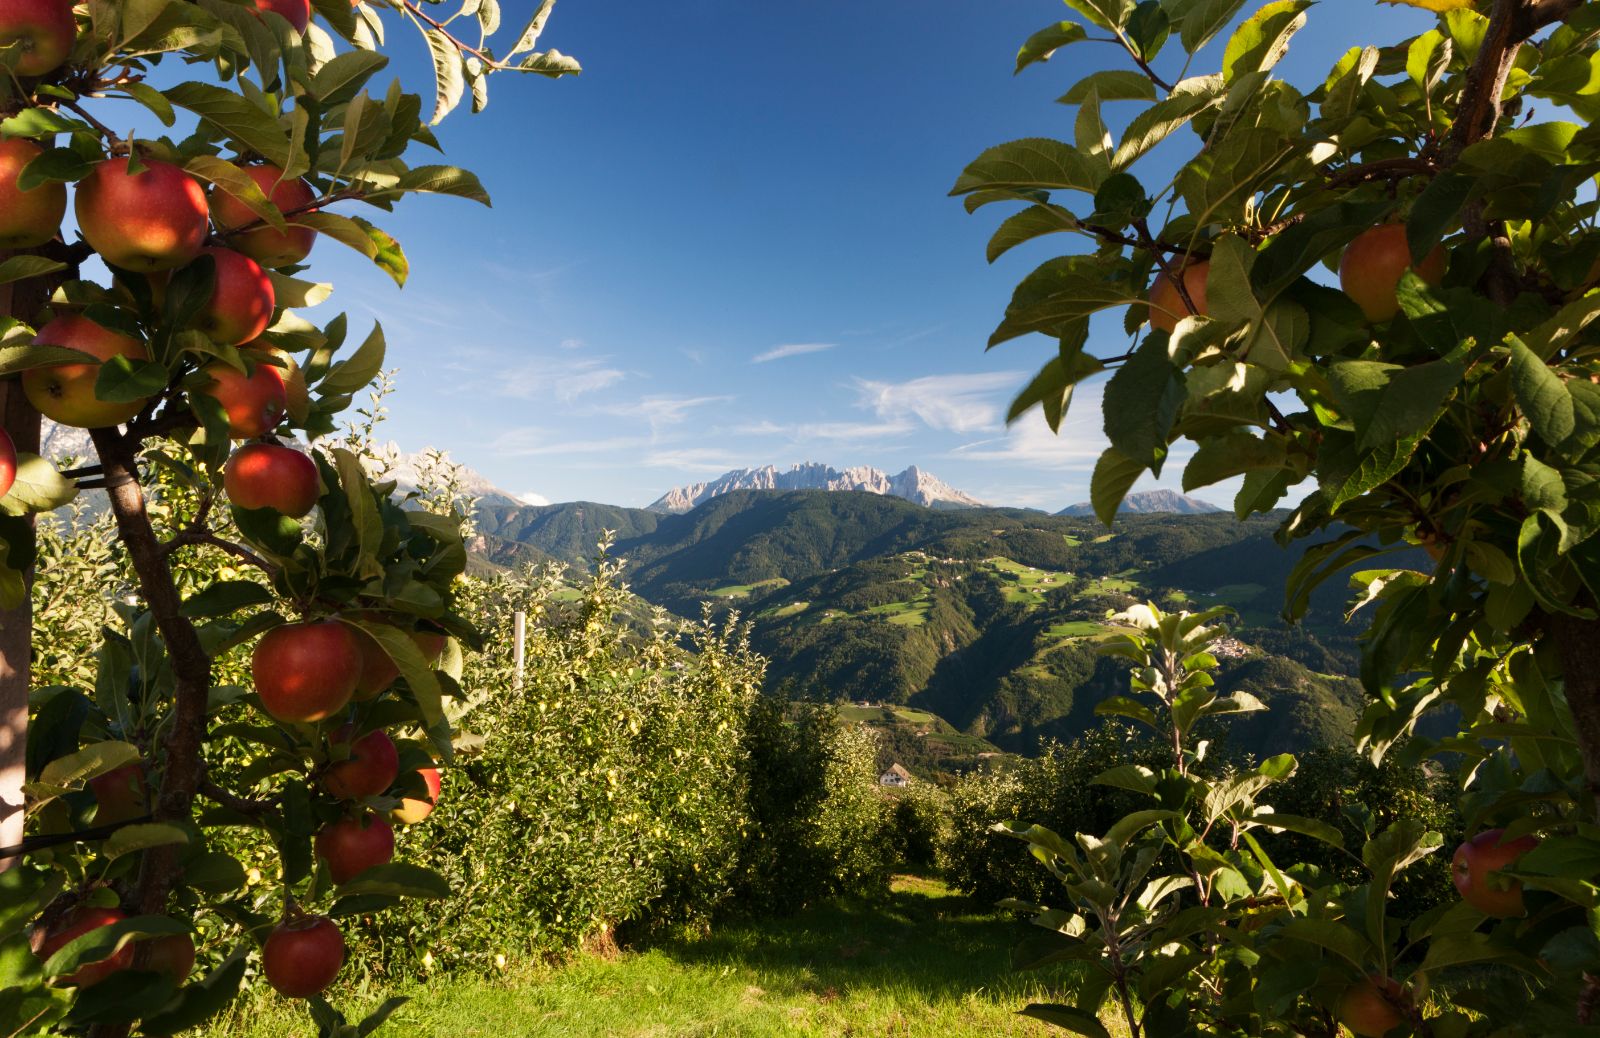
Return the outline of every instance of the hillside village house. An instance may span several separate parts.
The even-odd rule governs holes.
[[[894,787],[906,787],[912,782],[912,776],[900,763],[894,763],[880,777],[879,781],[881,786]]]

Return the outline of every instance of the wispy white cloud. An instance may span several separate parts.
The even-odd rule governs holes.
[[[527,505],[534,506],[545,506],[551,503],[549,499],[543,495],[531,491],[527,491],[517,495],[518,500]]]
[[[680,424],[687,420],[691,412],[701,408],[732,401],[734,397],[727,395],[712,395],[693,397],[679,397],[664,395],[650,395],[634,401],[606,405],[596,408],[597,412],[619,417],[644,419],[654,431]]]
[[[543,428],[524,427],[507,430],[490,442],[488,449],[493,454],[504,457],[523,457],[580,454],[592,455],[626,451],[638,451],[651,446],[651,439],[641,436],[622,436],[583,440],[573,439],[558,432]]]
[[[750,437],[781,437],[798,446],[810,444],[825,444],[832,447],[847,444],[858,444],[869,446],[890,439],[901,438],[915,431],[915,425],[906,421],[868,422],[823,422],[782,424],[768,421],[735,426],[732,431],[736,435]]]
[[[685,447],[687,448],[657,450],[646,454],[641,463],[649,467],[670,469],[699,474],[717,475],[749,465],[748,459],[719,448]]]
[[[760,364],[790,357],[815,353],[830,350],[836,347],[837,343],[797,343],[780,345],[753,357],[751,363]]]
[[[1022,383],[1023,374],[1014,370],[965,374],[927,376],[899,383],[857,379],[854,384],[861,403],[887,421],[904,422],[914,418],[934,430],[962,433],[998,428],[1002,425],[1005,403]]]
[[[485,386],[498,395],[520,399],[554,398],[561,401],[570,401],[580,396],[606,388],[625,379],[628,375],[624,370],[610,365],[607,358],[586,357],[564,355],[532,357],[506,371],[497,373]]]

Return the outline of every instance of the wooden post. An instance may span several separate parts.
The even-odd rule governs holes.
[[[513,623],[513,664],[514,668],[512,688],[519,691],[523,686],[525,662],[526,613],[518,609],[514,614]]]

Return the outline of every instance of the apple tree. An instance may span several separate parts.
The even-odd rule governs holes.
[[[490,72],[577,73],[576,61],[536,48],[554,0],[540,2],[515,36],[501,35],[497,0],[156,0],[0,0],[0,496],[0,813],[0,1032],[166,1035],[199,1025],[228,1003],[252,968],[281,993],[309,999],[323,1034],[368,1034],[393,1007],[358,1025],[347,1024],[319,996],[338,975],[346,949],[338,918],[448,891],[423,864],[395,862],[392,825],[421,821],[439,792],[437,765],[452,758],[445,700],[459,693],[460,648],[477,637],[452,604],[466,561],[459,516],[403,507],[393,483],[375,483],[355,453],[326,441],[355,396],[380,374],[385,345],[380,327],[358,341],[343,314],[319,325],[300,312],[325,300],[332,287],[303,276],[324,239],[360,252],[403,286],[409,269],[403,247],[371,220],[414,192],[490,201],[472,173],[416,155],[440,147],[432,127],[465,100],[482,110]],[[114,593],[114,617],[81,645],[92,687],[33,687],[30,677],[35,518],[89,492],[103,494],[131,580]],[[387,36],[404,22],[421,33],[413,49],[433,66],[428,97],[380,81]],[[89,433],[96,457],[67,472],[40,458],[41,417]],[[227,832],[261,832],[277,847],[276,876],[251,891]],[[248,681],[219,681],[247,655]],[[201,587],[173,575],[211,572]],[[62,227],[70,199],[77,232]]]
[[[1578,1034],[1600,1025],[1600,352],[1600,237],[1595,177],[1600,173],[1600,3],[1571,0],[1406,0],[1437,17],[1424,32],[1350,48],[1320,81],[1298,85],[1273,74],[1299,32],[1361,16],[1362,4],[1277,0],[1247,11],[1242,0],[1065,0],[1072,14],[1022,45],[1016,69],[1066,66],[1073,139],[1024,139],[992,147],[967,166],[954,187],[971,212],[991,203],[1021,204],[994,232],[988,258],[1051,235],[1083,244],[1041,264],[1019,283],[989,346],[1042,334],[1054,343],[1047,361],[1011,407],[1013,421],[1036,406],[1057,430],[1077,384],[1102,377],[1105,449],[1091,476],[1095,512],[1109,524],[1134,481],[1180,461],[1186,490],[1236,480],[1239,517],[1287,505],[1280,538],[1317,538],[1287,586],[1286,616],[1298,617],[1317,583],[1354,567],[1355,607],[1371,612],[1360,675],[1370,697],[1357,739],[1374,760],[1392,752],[1454,768],[1470,838],[1453,859],[1462,902],[1417,920],[1392,919],[1384,891],[1398,867],[1441,848],[1438,836],[1399,825],[1350,850],[1371,878],[1355,888],[1272,862],[1271,822],[1254,798],[1294,763],[1276,758],[1255,777],[1209,775],[1180,738],[1199,716],[1256,708],[1212,689],[1204,643],[1189,637],[1210,618],[1150,617],[1111,648],[1136,660],[1133,693],[1105,706],[1170,734],[1175,756],[1168,772],[1104,776],[1153,796],[1153,809],[1107,835],[1068,840],[1034,831],[1034,851],[1063,877],[1071,904],[1039,917],[1059,943],[1051,958],[1119,962],[1133,1034],[1334,1033],[1339,1017],[1361,1034]],[[1157,846],[1192,867],[1159,890],[1119,887]],[[1090,350],[1090,321],[1120,318],[1126,348]],[[1072,76],[1071,59],[1094,47],[1121,56],[1120,66]],[[1083,1004],[1053,1018],[1085,1034],[1104,1033]],[[1451,738],[1423,738],[1416,726],[1429,715],[1459,729]],[[1329,834],[1287,818],[1276,828]]]

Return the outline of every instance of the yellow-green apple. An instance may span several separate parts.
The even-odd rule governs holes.
[[[316,834],[314,844],[317,856],[327,862],[329,873],[335,884],[343,884],[370,868],[393,861],[395,846],[394,835],[391,825],[369,810],[364,810],[354,817],[347,817],[323,826]]]
[[[42,414],[59,424],[81,428],[97,428],[120,424],[129,420],[143,407],[145,400],[119,402],[100,400],[94,392],[102,361],[121,355],[136,360],[148,359],[145,344],[141,341],[106,328],[82,316],[69,314],[57,317],[40,328],[33,341],[37,344],[64,346],[91,355],[95,360],[29,369],[22,373],[23,388],[29,402]]]
[[[1181,271],[1182,283],[1193,305],[1193,310],[1185,303],[1172,278],[1164,273],[1158,274],[1152,284],[1149,296],[1149,319],[1153,328],[1171,333],[1182,318],[1191,314],[1205,316],[1208,312],[1206,285],[1209,269],[1209,261],[1200,261],[1184,266]]]
[[[213,340],[229,345],[241,345],[257,338],[270,323],[275,304],[275,294],[271,280],[256,261],[232,249],[210,247],[202,250],[202,255],[211,257],[214,264],[214,289],[209,301],[196,319],[196,327]]]
[[[301,452],[278,444],[252,443],[238,447],[224,466],[224,489],[232,505],[247,509],[271,509],[292,518],[300,518],[310,513],[320,496],[321,482],[315,463]]]
[[[1399,282],[1406,271],[1411,269],[1428,284],[1439,284],[1446,270],[1447,256],[1442,247],[1437,245],[1420,263],[1413,264],[1404,224],[1384,224],[1364,232],[1347,247],[1339,266],[1340,287],[1362,310],[1370,322],[1390,321],[1400,310],[1397,292]]]
[[[14,482],[17,468],[17,457],[14,442],[11,436],[4,429],[0,429],[0,497],[4,497],[9,491]]]
[[[1338,1019],[1354,1034],[1363,1038],[1381,1038],[1404,1021],[1404,1010],[1410,1006],[1411,996],[1405,987],[1393,979],[1374,974],[1352,984],[1340,999],[1337,1010]]]
[[[280,424],[287,410],[287,395],[280,369],[268,363],[257,363],[248,375],[222,362],[215,362],[204,368],[203,373],[211,380],[197,390],[218,400],[226,413],[231,438],[248,439],[268,433]]]
[[[1488,916],[1499,918],[1511,918],[1525,913],[1521,882],[1515,879],[1491,874],[1508,866],[1540,842],[1535,836],[1527,835],[1511,840],[1504,840],[1504,830],[1496,828],[1482,832],[1460,845],[1452,857],[1452,879],[1463,900]]]
[[[139,173],[128,173],[128,159],[113,158],[99,162],[78,186],[74,205],[80,229],[87,243],[109,264],[136,272],[170,270],[187,264],[199,255],[208,230],[206,196],[198,181],[178,166],[148,159]]]
[[[285,18],[300,34],[307,30],[311,15],[311,0],[254,0],[258,12],[273,12]]]
[[[308,255],[315,241],[315,232],[311,228],[296,224],[291,216],[287,230],[281,231],[263,223],[253,211],[225,191],[214,190],[211,197],[211,216],[219,230],[226,232],[249,228],[227,236],[229,245],[270,269],[300,262]],[[243,170],[281,211],[316,211],[304,209],[317,198],[310,186],[300,179],[283,179],[282,168],[269,164],[247,166]]]
[[[399,763],[398,749],[388,735],[382,730],[375,730],[355,738],[354,728],[346,724],[333,738],[333,746],[348,750],[348,757],[330,765],[323,777],[323,786],[330,795],[342,800],[355,800],[384,793],[398,777]]]
[[[90,779],[88,783],[98,806],[95,818],[96,824],[108,824],[126,821],[149,813],[148,788],[142,763],[135,761]]]
[[[30,77],[43,75],[56,69],[66,61],[74,45],[77,28],[71,0],[0,0],[0,47],[21,43],[21,53],[15,66],[17,74]]]
[[[263,971],[269,983],[280,993],[290,997],[306,998],[320,993],[332,983],[342,966],[345,954],[345,944],[337,925],[325,916],[301,916],[281,923],[271,931],[263,945],[262,954]]]
[[[252,670],[255,687],[264,709],[277,720],[287,722],[311,722],[323,720],[339,712],[349,701],[360,673],[361,660],[359,648],[348,627],[335,619],[284,624],[267,632],[258,642],[252,655]]]
[[[67,204],[67,189],[62,182],[48,182],[24,191],[18,185],[18,178],[23,168],[44,151],[31,140],[17,138],[0,140],[0,249],[29,248],[43,244],[57,236]],[[1,9],[6,0],[0,0]]]
[[[418,771],[427,791],[427,799],[408,797],[403,798],[400,806],[392,810],[390,814],[391,821],[406,824],[412,824],[422,821],[433,811],[439,799],[442,785],[440,772],[437,768],[429,767]]]
[[[46,932],[36,930],[30,938],[30,945],[39,959],[45,962],[75,938],[121,921],[127,917],[120,909],[107,907],[81,906],[69,912]],[[72,973],[59,978],[56,982],[67,986],[90,987],[114,973],[128,968],[132,963],[134,951],[131,943],[126,945],[107,958],[83,965]]]

